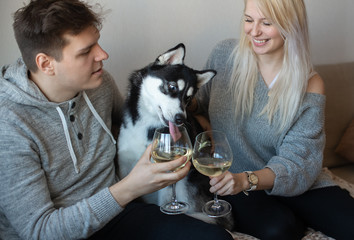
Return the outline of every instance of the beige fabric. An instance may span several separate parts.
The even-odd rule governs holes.
[[[354,117],[354,62],[349,63],[324,65],[315,66],[315,70],[318,72],[325,82],[327,99],[326,104],[325,122],[326,140],[324,163],[324,167],[334,167],[349,163],[346,159],[336,154],[335,150],[341,138],[350,122]]]
[[[339,143],[335,151],[338,154],[348,160],[354,163],[354,118],[346,130]]]

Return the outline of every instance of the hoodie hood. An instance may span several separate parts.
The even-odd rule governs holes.
[[[0,79],[0,99],[4,98],[17,103],[27,105],[33,106],[50,107],[55,107],[59,105],[59,104],[48,101],[48,100],[33,81],[29,80],[28,75],[29,72],[21,57],[15,63],[10,65],[6,65],[1,68]]]
[[[13,65],[6,65],[1,68],[0,83],[0,102],[5,100],[14,102],[18,104],[32,106],[39,108],[48,108],[55,109],[62,124],[66,141],[74,167],[76,172],[79,173],[78,162],[71,140],[67,122],[67,118],[64,113],[63,109],[71,107],[71,100],[65,102],[59,103],[50,102],[40,90],[36,84],[28,78],[28,70],[21,57]],[[111,132],[95,109],[86,93],[83,91],[78,94],[75,98],[77,99],[83,97],[88,107],[96,119],[102,127],[109,135],[113,143],[117,144]]]

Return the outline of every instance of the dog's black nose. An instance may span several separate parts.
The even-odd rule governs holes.
[[[179,124],[183,124],[185,122],[185,118],[183,114],[177,114],[175,117],[175,123],[179,125]]]

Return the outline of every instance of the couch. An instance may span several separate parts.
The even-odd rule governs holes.
[[[326,144],[324,152],[324,159],[323,166],[327,168],[335,175],[353,184],[354,184],[354,62],[350,62],[346,63],[319,65],[315,66],[315,70],[319,73],[325,83],[326,93],[325,124],[326,140]]]

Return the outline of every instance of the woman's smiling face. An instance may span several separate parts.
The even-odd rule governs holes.
[[[262,13],[256,4],[255,0],[247,0],[247,2],[244,14],[244,31],[252,45],[254,51],[257,55],[276,54],[283,53],[284,40],[281,35],[277,27],[273,24],[271,20],[266,18]]]

